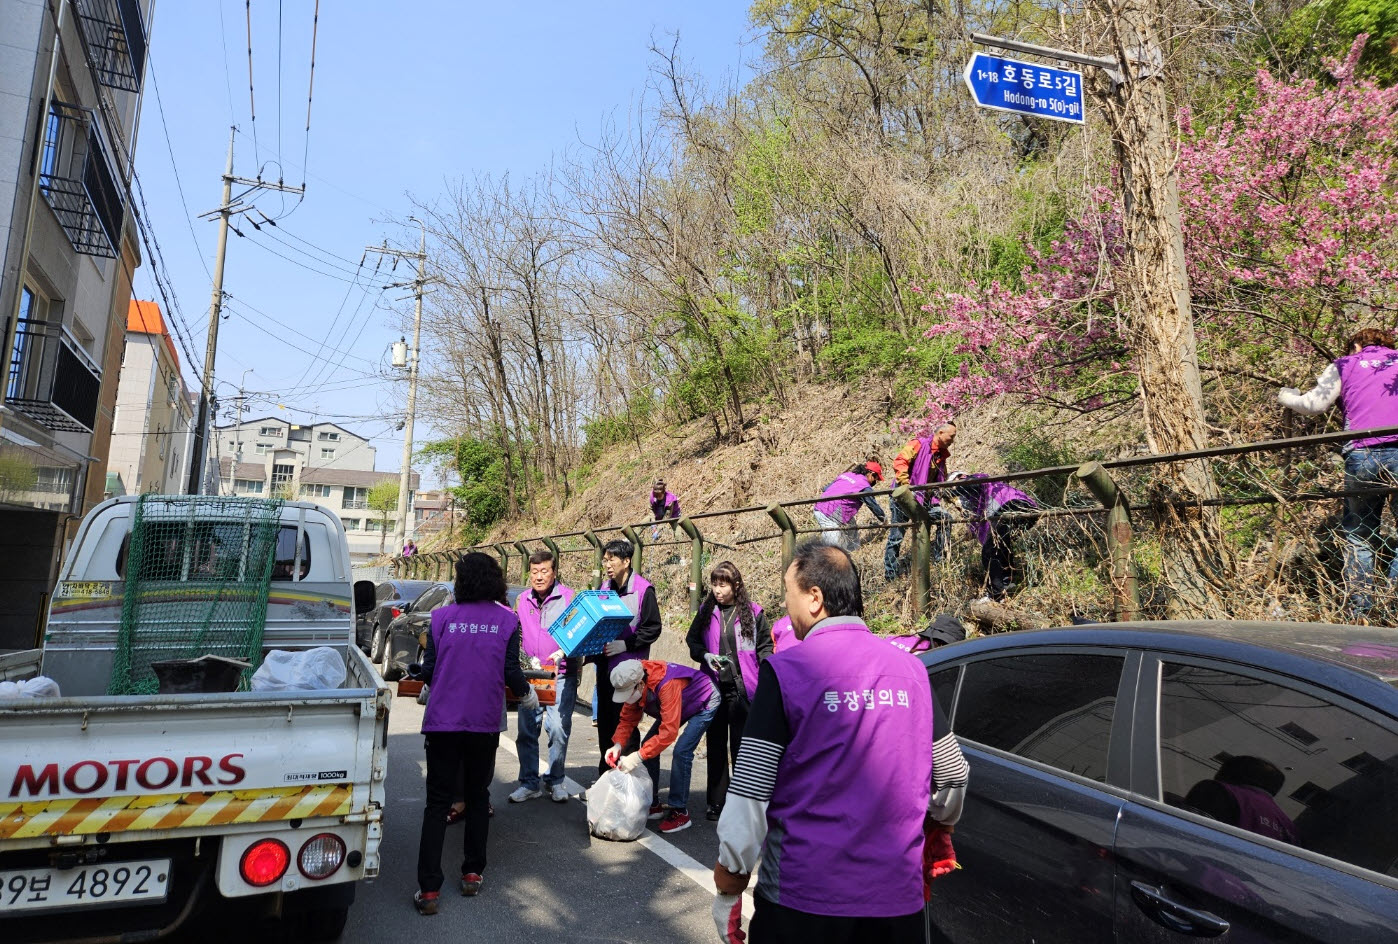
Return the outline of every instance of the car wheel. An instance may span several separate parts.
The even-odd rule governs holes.
[[[376,620],[373,629],[372,640],[370,646],[370,661],[374,663],[382,663],[384,660],[386,644],[386,631]]]

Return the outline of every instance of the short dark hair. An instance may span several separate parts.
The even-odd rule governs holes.
[[[555,571],[557,568],[555,557],[552,551],[546,548],[535,550],[529,555],[528,562],[530,566],[547,563],[555,563]]]
[[[1275,796],[1285,784],[1286,777],[1284,772],[1271,762],[1259,757],[1248,755],[1239,755],[1227,758],[1220,766],[1214,777],[1218,782],[1259,788]]]
[[[1388,330],[1370,327],[1360,330],[1348,340],[1345,354],[1356,346],[1360,349],[1376,346],[1390,348],[1394,347],[1394,333]]]
[[[492,601],[504,604],[507,599],[507,586],[503,572],[499,564],[493,557],[481,552],[472,552],[465,555],[457,562],[455,570],[454,600],[457,604],[484,601]]]
[[[827,616],[863,616],[862,594],[858,572],[850,554],[841,548],[809,540],[797,547],[792,560],[793,576],[798,587],[804,591],[818,586],[822,591]]]
[[[603,549],[603,555],[629,560],[634,558],[634,549],[630,541],[623,539],[615,539],[606,543]]]

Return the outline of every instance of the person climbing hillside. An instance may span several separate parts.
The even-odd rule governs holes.
[[[813,515],[817,523],[823,530],[821,537],[823,543],[853,550],[859,548],[859,532],[844,531],[857,516],[861,505],[867,507],[880,522],[886,521],[884,511],[871,492],[874,486],[882,482],[882,468],[876,463],[862,463],[854,466],[840,475],[826,487],[822,494],[824,500],[813,507]]]
[[[1304,394],[1292,387],[1279,390],[1278,401],[1286,408],[1305,415],[1320,415],[1340,400],[1346,429],[1352,431],[1398,426],[1398,352],[1392,331],[1367,327],[1354,334],[1347,342],[1345,355],[1337,359],[1320,374],[1314,387]],[[1372,577],[1384,503],[1394,501],[1389,494],[1379,493],[1347,496],[1341,525],[1345,538],[1343,570],[1349,608],[1354,616],[1363,617],[1372,607]],[[1388,488],[1398,485],[1398,434],[1357,438],[1343,445],[1346,491]],[[1389,567],[1389,581],[1398,580],[1398,556]]]
[[[960,503],[971,518],[965,523],[982,546],[982,563],[987,596],[996,602],[1004,600],[1011,585],[1011,575],[1015,562],[1011,540],[1015,535],[1032,528],[1038,519],[1032,513],[1042,509],[1034,498],[1004,482],[984,481],[985,473],[969,474],[957,471],[948,475],[948,482],[963,482],[948,490]]]
[[[682,515],[678,498],[668,489],[664,479],[658,479],[654,482],[649,499],[649,505],[655,522],[659,522],[666,519],[677,519]],[[651,539],[656,540],[659,535],[659,524],[652,526]],[[672,534],[675,529],[675,524],[672,520],[671,525]]]
[[[958,430],[953,420],[938,427],[932,436],[915,438],[907,441],[892,464],[897,486],[915,486],[946,481],[946,464]],[[900,564],[899,557],[905,529],[896,526],[912,520],[896,501],[890,501],[890,523],[895,526],[889,529],[885,551],[885,578],[891,582],[907,570]],[[940,506],[940,500],[934,493],[916,492],[916,499],[927,511],[932,520],[932,563],[940,562],[945,553],[949,532],[948,515]]]

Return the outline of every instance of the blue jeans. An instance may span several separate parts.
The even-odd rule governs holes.
[[[674,744],[669,789],[669,807],[683,811],[687,808],[694,754],[700,741],[712,722],[721,702],[716,696],[706,707],[694,715],[686,722]],[[642,744],[657,735],[660,725],[657,720],[643,739]],[[658,796],[658,765],[652,772],[654,795]]]
[[[1373,574],[1375,545],[1379,542],[1384,503],[1388,503],[1391,513],[1398,517],[1398,493],[1354,496],[1347,498],[1342,526],[1345,535],[1344,576],[1351,610],[1361,616],[1372,607]],[[1346,491],[1367,488],[1392,487],[1398,484],[1398,447],[1378,446],[1351,450],[1345,457],[1345,487]],[[1394,557],[1387,574],[1390,581],[1398,580],[1398,556]]]
[[[930,521],[931,563],[936,564],[942,560],[948,548],[950,535],[949,514],[939,505],[926,506]],[[900,567],[899,556],[905,529],[898,527],[889,528],[885,552],[885,579],[891,583],[908,568]],[[890,524],[895,525],[910,522],[910,518],[898,502],[890,500]]]
[[[539,761],[539,741],[541,728],[549,734],[549,771],[543,778],[543,787],[549,788],[564,781],[567,749],[578,685],[578,676],[570,674],[559,678],[556,685],[557,698],[554,706],[541,707],[531,712],[519,712],[516,740],[520,769],[519,782],[532,790],[540,787]]]

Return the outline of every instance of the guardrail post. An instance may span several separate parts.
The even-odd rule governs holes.
[[[890,496],[892,501],[896,501],[910,519],[909,527],[912,531],[913,543],[911,554],[911,571],[914,583],[913,613],[918,619],[931,611],[930,573],[931,559],[930,536],[930,520],[925,509],[916,499],[915,493],[907,486],[899,486]]]
[[[526,544],[522,541],[516,541],[513,546],[520,553],[520,585],[528,587],[529,582],[529,561],[530,551]]]
[[[1140,611],[1138,579],[1131,559],[1133,538],[1133,528],[1130,520],[1128,500],[1107,471],[1100,463],[1090,462],[1082,465],[1074,475],[1107,510],[1105,533],[1110,560],[1114,615],[1117,622],[1138,619]]]
[[[782,566],[782,574],[780,579],[784,581],[784,576],[794,556],[796,541],[796,528],[786,510],[777,503],[767,505],[766,512],[782,530],[781,544]]]
[[[701,534],[693,522],[687,517],[682,516],[678,522],[678,526],[691,540],[691,557],[689,591],[691,616],[697,615],[701,604],[703,581],[703,554],[704,542]]]
[[[503,544],[492,545],[500,559],[500,563],[502,572],[508,580],[509,566],[509,550],[507,545]]]
[[[406,562],[402,557],[390,558],[390,566],[395,577],[401,578],[405,578],[407,573]]]
[[[644,546],[642,539],[632,526],[627,526],[622,529],[622,534],[633,546],[632,573],[640,573],[642,569]]]
[[[455,576],[450,573],[452,560],[452,552],[448,551],[444,551],[435,555],[434,569],[433,578],[439,581]],[[443,576],[443,570],[447,571],[447,577]]]
[[[591,589],[600,589],[602,584],[602,570],[603,544],[594,531],[588,530],[583,535],[586,541],[594,548],[593,565],[591,572]]]
[[[419,572],[420,568],[419,556],[415,554],[410,557],[406,558],[408,567],[409,576],[413,579],[418,579],[420,576]]]

